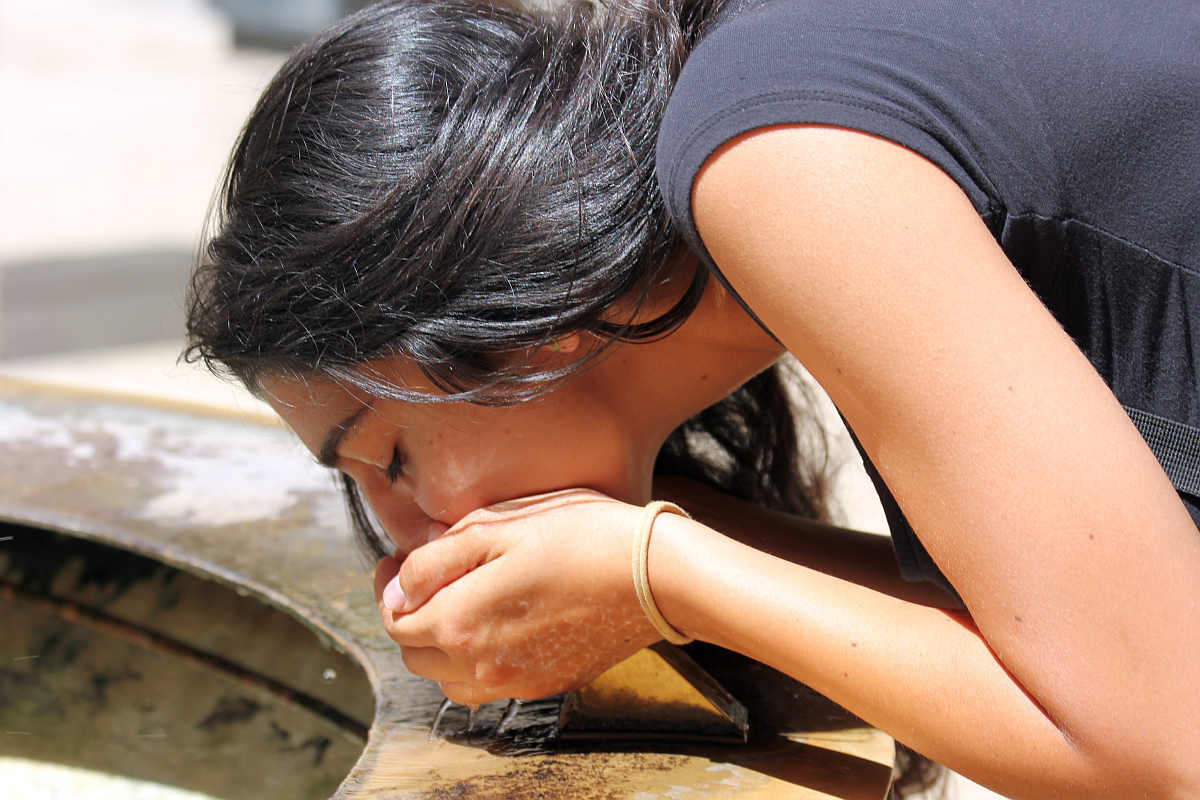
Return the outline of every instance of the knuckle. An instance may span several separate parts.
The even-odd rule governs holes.
[[[482,705],[504,696],[492,690],[488,690],[465,682],[442,683],[442,691],[446,698],[459,705]]]
[[[532,680],[521,683],[516,689],[516,695],[527,700],[534,700],[555,695],[565,690],[562,686],[543,679],[544,680]]]
[[[465,705],[472,702],[471,693],[465,685],[460,683],[442,683],[441,688],[443,695],[454,704],[461,705]]]
[[[401,588],[410,594],[424,585],[429,576],[429,569],[423,564],[424,560],[419,551],[413,551],[401,564],[398,572]]]
[[[384,623],[385,631],[390,639],[397,644],[401,646],[405,646],[406,638],[400,630],[394,625],[394,621],[385,618]]]
[[[474,640],[473,632],[470,628],[459,620],[453,619],[444,619],[436,625],[434,632],[435,639],[444,649],[458,653],[470,654]]]

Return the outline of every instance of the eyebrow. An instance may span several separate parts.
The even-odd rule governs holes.
[[[317,460],[321,465],[331,468],[336,468],[338,457],[337,451],[340,443],[346,434],[366,411],[370,409],[370,404],[364,404],[352,414],[333,427],[327,434],[319,451]]]

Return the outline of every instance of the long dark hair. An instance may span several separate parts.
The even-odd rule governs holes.
[[[700,266],[674,305],[648,320],[639,315],[642,301],[667,272],[682,245],[656,187],[653,156],[658,125],[680,66],[722,0],[621,0],[605,7],[581,2],[538,13],[472,0],[398,0],[365,8],[296,50],[265,90],[235,146],[212,224],[216,229],[193,276],[188,302],[189,358],[254,387],[262,373],[320,374],[378,396],[420,401],[520,402],[583,369],[611,343],[648,341],[670,334],[696,308],[710,275]],[[694,477],[763,505],[823,518],[822,441],[809,433],[807,458],[799,457],[800,414],[792,403],[781,372],[773,368],[679,428],[661,451],[658,471]],[[511,357],[580,331],[597,344],[566,368],[540,372]],[[415,362],[446,395],[416,395],[375,375],[369,363],[393,355]],[[385,552],[359,494],[345,481],[351,513],[361,540],[374,554]]]
[[[593,341],[646,340],[667,334],[693,311],[708,277],[701,268],[674,307],[649,322],[631,323],[638,302],[662,276],[678,243],[656,189],[653,153],[659,118],[691,36],[664,7],[612,7],[598,25],[595,6],[580,3],[538,15],[472,0],[405,0],[378,4],[353,15],[294,52],[261,97],[234,150],[217,215],[217,230],[196,273],[189,305],[190,354],[249,383],[265,368],[320,373],[379,395],[421,400],[363,370],[363,363],[392,355],[412,359],[453,399],[505,403],[539,391],[574,368],[548,373],[527,370],[509,357],[572,333],[595,333]],[[611,319],[613,307],[633,299],[628,319]]]

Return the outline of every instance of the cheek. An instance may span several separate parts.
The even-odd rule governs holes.
[[[399,485],[393,486],[381,480],[366,479],[358,482],[362,495],[392,542],[404,554],[426,542],[430,525],[432,521],[417,504],[409,492]]]
[[[417,502],[433,516],[448,521],[453,521],[478,508],[507,500],[564,489],[585,486],[617,496],[627,494],[629,473],[626,456],[615,437],[557,436],[523,436],[511,431],[506,435],[480,439],[472,443],[458,442],[429,459],[414,477]]]

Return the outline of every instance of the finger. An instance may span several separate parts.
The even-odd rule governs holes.
[[[536,507],[544,507],[538,510],[547,510],[576,502],[582,502],[606,499],[606,496],[594,490],[586,488],[566,488],[528,496],[501,501],[488,506],[485,510],[500,513],[518,511]]]
[[[380,611],[386,633],[394,642],[402,647],[420,648],[425,647],[438,647],[440,643],[430,621],[434,618],[427,613],[400,614],[391,611],[380,603]]]
[[[485,563],[494,559],[502,552],[498,536],[479,530],[466,530],[454,535],[444,535],[413,551],[400,566],[398,574],[385,585],[380,597],[386,608],[398,613],[410,613],[419,608],[438,591]]]
[[[401,647],[401,655],[406,667],[411,673],[440,682],[466,682],[470,680],[474,671],[469,665],[456,661],[443,651],[434,647]]]

